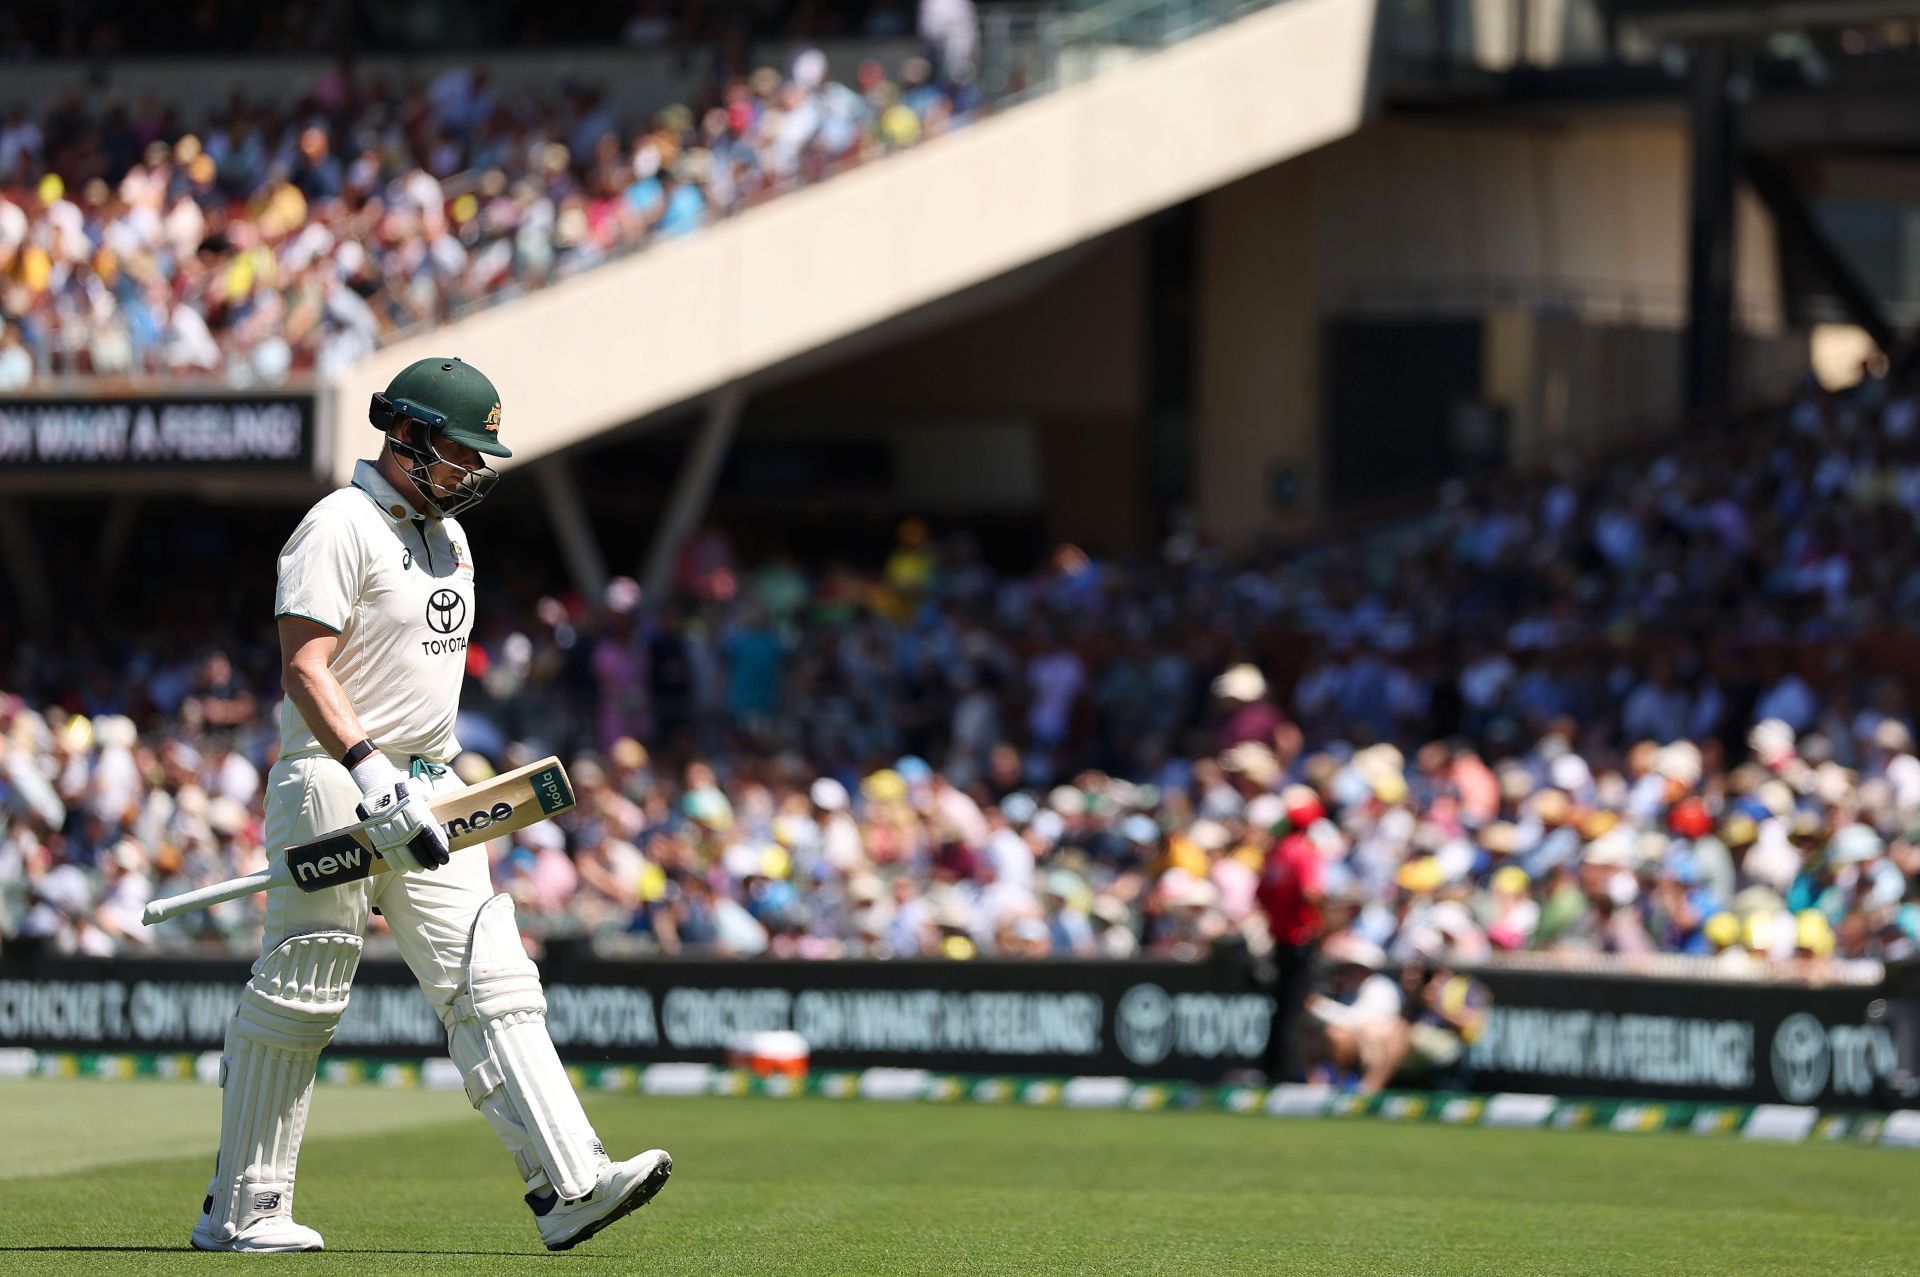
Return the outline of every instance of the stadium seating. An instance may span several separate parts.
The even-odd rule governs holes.
[[[1813,387],[1760,419],[1561,473],[1453,489],[1424,517],[1286,559],[1234,558],[1176,539],[1159,563],[1100,563],[1068,547],[1024,577],[993,574],[963,536],[931,538],[912,525],[864,578],[778,560],[745,568],[711,537],[687,560],[673,604],[644,608],[625,579],[591,607],[552,596],[521,612],[502,599],[470,659],[463,767],[503,766],[547,748],[573,756],[589,814],[493,848],[495,873],[537,926],[663,949],[801,954],[964,952],[1201,954],[1216,939],[1268,926],[1259,894],[1278,845],[1304,838],[1324,866],[1329,916],[1402,958],[1443,951],[1676,952],[1804,963],[1910,954],[1920,933],[1920,848],[1906,836],[1920,817],[1920,768],[1906,683],[1845,659],[1900,632],[1920,568],[1911,532],[1920,383],[1901,373],[1835,395]],[[154,934],[128,922],[148,895],[225,875],[259,857],[259,792],[275,678],[271,643],[198,657],[182,632],[157,629],[107,664],[100,643],[19,644],[0,723],[10,744],[1,880],[26,885],[5,916],[9,940],[93,950],[243,939],[258,910],[244,902]],[[1713,613],[1740,617],[1738,637],[1710,624]]]

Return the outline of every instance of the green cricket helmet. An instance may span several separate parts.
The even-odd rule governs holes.
[[[500,441],[501,405],[497,390],[485,375],[457,358],[429,358],[413,363],[396,375],[384,392],[373,395],[369,420],[387,435],[408,476],[437,516],[451,516],[474,506],[489,493],[500,475],[485,463],[469,468],[462,466],[462,477],[452,484],[435,483],[429,478],[433,464],[454,464],[434,446],[438,435],[487,456],[511,457],[513,452]]]

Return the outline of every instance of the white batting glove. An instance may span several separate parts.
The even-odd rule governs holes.
[[[435,869],[447,863],[450,857],[448,837],[430,809],[425,788],[414,786],[382,755],[376,752],[352,769],[352,774],[366,799],[356,808],[366,834],[376,851],[396,872]]]

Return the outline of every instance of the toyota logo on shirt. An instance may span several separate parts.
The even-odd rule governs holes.
[[[426,619],[429,626],[434,632],[444,635],[451,634],[464,622],[466,609],[463,598],[452,589],[439,589],[432,594],[427,602]]]

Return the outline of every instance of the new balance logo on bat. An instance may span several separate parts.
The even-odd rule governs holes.
[[[341,834],[288,852],[288,861],[296,887],[310,893],[367,878],[376,870],[377,858],[350,834]],[[464,817],[454,817],[444,823],[450,841],[456,841],[507,821],[514,815],[514,804],[501,800],[488,808],[476,809]]]
[[[511,804],[501,801],[489,809],[475,811],[465,818],[456,817],[448,820],[445,827],[449,840],[482,830],[511,818],[514,809]]]
[[[295,849],[300,854],[290,854],[290,862],[297,885],[309,890],[367,877],[371,868],[366,850],[351,838],[333,840],[304,849]]]

